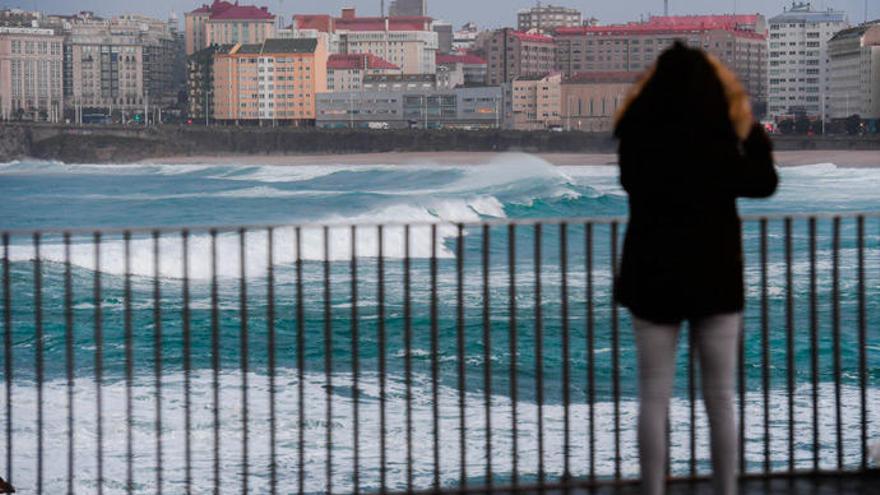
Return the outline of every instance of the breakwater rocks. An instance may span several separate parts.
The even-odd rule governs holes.
[[[27,157],[69,163],[126,163],[177,156],[246,155],[308,155],[398,152],[505,152],[514,151],[536,153],[615,153],[617,144],[610,135],[573,132],[530,132],[503,130],[468,131],[460,130],[323,130],[308,128],[212,127],[168,126],[146,128],[89,126],[81,127],[7,124],[0,126],[0,163]],[[777,150],[880,150],[880,137],[780,137],[775,140]]]

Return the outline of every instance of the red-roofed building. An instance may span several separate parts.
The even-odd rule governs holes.
[[[436,71],[435,58],[438,48],[438,35],[432,29],[432,21],[430,17],[417,16],[395,17],[359,17],[354,8],[345,8],[339,17],[324,15],[294,15],[293,30],[300,36],[318,37],[323,32],[332,38],[330,46],[335,46],[338,53],[345,54],[354,54],[369,53],[400,67],[403,74],[432,74]]]
[[[542,77],[556,70],[556,56],[557,48],[554,38],[539,34],[530,34],[517,31],[509,28],[494,31],[481,39],[481,50],[486,56],[488,65],[487,70],[487,83],[493,86],[508,83],[519,77]]]
[[[334,54],[329,57],[327,63],[328,77],[327,88],[328,92],[352,91],[362,90],[365,76],[370,75],[400,75],[402,72],[400,67],[372,54],[364,53],[357,54]]]
[[[557,67],[569,77],[579,73],[640,72],[650,67],[661,53],[673,43],[679,40],[690,46],[701,48],[715,55],[735,71],[749,91],[756,106],[757,113],[761,113],[767,98],[767,24],[762,15],[712,15],[708,16],[669,16],[651,17],[647,22],[635,22],[619,25],[574,27],[557,29],[555,38],[558,49]]]
[[[487,69],[488,65],[486,60],[481,57],[470,54],[438,54],[436,60],[437,66],[438,84],[442,87],[456,87],[461,85],[468,86],[486,85]]]
[[[222,0],[214,0],[212,4],[205,4],[185,15],[185,37],[187,54],[190,55],[204,48],[214,44],[260,43],[268,38],[274,37],[276,17],[268,11],[268,7],[259,7],[251,5],[239,5],[237,0],[233,3]]]

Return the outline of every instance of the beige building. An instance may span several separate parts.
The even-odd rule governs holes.
[[[335,54],[329,56],[327,63],[327,91],[331,92],[348,91],[355,91],[363,88],[365,77],[381,75],[401,75],[401,68],[372,54]]]
[[[542,77],[520,77],[511,82],[509,86],[510,98],[510,110],[511,114],[508,123],[513,129],[530,131],[557,128],[561,127],[561,96],[562,76],[559,72]]]
[[[300,125],[314,125],[317,93],[326,92],[327,76],[327,54],[325,46],[314,39],[269,39],[260,44],[236,45],[227,52],[214,54],[213,81],[213,118],[218,121],[245,123]]]
[[[258,7],[250,5],[239,5],[237,0],[233,3],[221,0],[216,0],[210,5],[205,4],[185,15],[185,30],[186,54],[190,55],[213,44],[260,44],[266,39],[275,37],[276,23],[276,17],[268,11],[268,7]]]
[[[829,117],[833,119],[842,119],[858,114],[861,119],[872,121],[875,129],[880,118],[880,21],[873,22],[838,32],[828,43],[828,52],[830,59],[830,68]]]
[[[520,10],[517,14],[519,31],[530,32],[534,31],[543,33],[552,34],[557,28],[564,27],[576,27],[582,25],[582,15],[580,11],[576,9],[551,5],[542,5],[540,3],[532,8]]]
[[[0,119],[5,120],[21,118],[59,122],[63,115],[63,37],[55,34],[52,29],[9,27],[0,27]]]
[[[508,83],[518,78],[540,78],[556,70],[556,45],[554,38],[539,34],[528,34],[505,27],[480,38],[480,49],[487,60],[487,84],[491,86]]]
[[[614,118],[631,87],[638,78],[640,73],[630,72],[597,72],[578,75],[563,81],[561,91],[561,113],[562,125],[568,130],[574,130],[588,132],[609,132],[613,130]]]
[[[179,89],[174,72],[179,60],[180,46],[174,23],[142,16],[121,16],[105,19],[83,14],[55,19],[65,34],[65,64],[64,85],[65,103],[72,109],[76,120],[81,120],[83,112],[108,113],[121,112],[121,120],[125,121],[137,114],[159,112],[161,108],[176,104]]]
[[[651,17],[647,22],[636,22],[623,25],[595,26],[586,26],[575,28],[559,28],[555,37],[558,48],[558,68],[569,78],[581,73],[628,72],[640,72],[651,66],[662,52],[678,40],[690,46],[703,49],[715,55],[732,69],[740,78],[748,90],[760,114],[766,105],[768,92],[767,23],[761,15],[719,15],[714,16],[685,16]]]
[[[294,30],[300,33],[309,33],[310,38],[320,33],[327,33],[334,37],[333,45],[338,54],[371,54],[383,59],[401,68],[403,74],[434,74],[436,70],[436,54],[438,50],[438,34],[432,30],[432,18],[420,16],[400,17],[359,17],[354,8],[347,8],[342,11],[340,18],[327,15],[298,15],[294,17]]]

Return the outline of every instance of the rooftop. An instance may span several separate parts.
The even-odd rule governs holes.
[[[518,31],[512,31],[510,34],[518,39],[522,41],[526,41],[546,43],[555,43],[554,38],[550,36],[539,34],[534,34]]]
[[[823,10],[813,10],[811,2],[793,2],[792,7],[782,13],[770,19],[770,23],[793,22],[818,23],[831,22],[846,22],[846,13],[842,11],[836,11],[830,8]]]
[[[378,69],[397,70],[401,68],[380,57],[366,53],[358,54],[332,54],[328,59],[327,68],[337,70],[362,69]]]
[[[629,71],[610,71],[606,72],[577,73],[562,82],[565,84],[588,84],[611,83],[633,83],[638,80],[642,73]]]
[[[602,35],[660,34],[668,34],[689,33],[711,31],[727,31],[743,37],[753,37],[766,38],[763,34],[755,33],[755,27],[759,20],[759,15],[711,15],[707,16],[653,16],[646,22],[631,22],[624,24],[597,26],[563,27],[557,28],[556,33],[563,36],[568,35],[587,35],[591,34]]]
[[[479,56],[468,54],[462,54],[458,55],[452,54],[442,54],[438,53],[436,57],[436,64],[441,65],[457,64],[460,63],[466,65],[486,65],[487,61]]]
[[[312,29],[322,32],[353,31],[408,31],[430,31],[432,18],[421,16],[368,17],[358,17],[354,9],[344,9],[341,17],[334,17],[324,14],[317,14],[295,15],[294,20],[294,26],[298,29]]]
[[[229,55],[254,54],[285,54],[314,53],[318,43],[316,39],[267,39],[263,43],[255,44],[241,44],[233,46],[229,51]]]
[[[200,7],[190,12],[190,14],[208,14],[211,20],[272,20],[276,17],[270,13],[267,7],[258,7],[251,5],[239,5],[237,0],[233,3],[222,0],[215,0],[211,5],[204,4]]]

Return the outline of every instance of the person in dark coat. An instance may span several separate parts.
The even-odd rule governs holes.
[[[675,350],[681,322],[688,320],[694,333],[701,365],[703,395],[710,421],[715,494],[723,495],[736,493],[737,439],[733,402],[734,377],[744,298],[742,240],[736,198],[763,198],[774,194],[778,183],[770,141],[761,125],[754,122],[747,93],[732,72],[710,54],[677,43],[660,56],[655,66],[637,83],[620,111],[614,135],[619,139],[619,162],[622,185],[629,196],[629,221],[615,293],[616,300],[631,311],[638,354],[640,410],[639,425],[640,460],[644,495],[664,494],[666,443],[665,427],[675,370]]]

